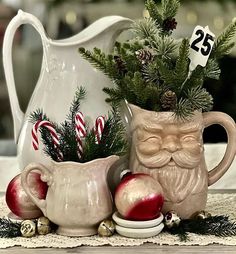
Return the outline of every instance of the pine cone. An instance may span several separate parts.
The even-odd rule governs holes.
[[[115,55],[114,58],[114,62],[115,60],[116,64],[119,74],[124,75],[127,73],[127,70],[125,62],[122,60],[120,56]]]
[[[161,107],[166,111],[171,111],[175,109],[176,107],[177,99],[176,95],[173,91],[169,90],[165,92],[162,96],[160,101],[161,103]]]
[[[176,18],[168,18],[164,20],[163,23],[163,29],[168,32],[170,31],[174,31],[172,30],[176,29],[177,25],[177,23],[175,19]]]
[[[151,52],[149,50],[145,49],[141,49],[135,52],[135,53],[137,57],[137,59],[139,59],[143,65],[144,64],[145,64],[153,60],[153,56]]]

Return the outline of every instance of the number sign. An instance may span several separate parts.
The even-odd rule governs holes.
[[[192,36],[190,40],[190,53],[189,57],[191,62],[190,65],[190,72],[191,72],[195,69],[197,65],[202,65],[200,66],[205,67],[208,59],[213,47],[215,35],[209,30],[208,25],[204,28],[198,25],[199,26],[196,26],[193,32]]]

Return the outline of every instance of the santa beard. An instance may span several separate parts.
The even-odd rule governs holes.
[[[130,168],[135,172],[141,172],[149,174],[155,178],[160,184],[162,186],[165,198],[165,201],[169,201],[175,203],[180,203],[190,195],[193,194],[197,194],[203,192],[207,188],[208,184],[208,175],[204,158],[202,152],[194,155],[186,151],[181,150],[176,152],[173,155],[166,151],[160,151],[158,155],[145,158],[145,156],[138,156],[134,152],[131,157],[130,164]],[[154,166],[158,164],[158,167]]]

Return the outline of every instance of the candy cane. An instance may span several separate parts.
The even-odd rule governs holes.
[[[39,150],[38,130],[40,127],[44,127],[48,129],[50,133],[55,147],[58,151],[58,158],[61,162],[63,159],[63,155],[59,148],[60,144],[59,142],[59,138],[54,127],[53,126],[49,121],[42,120],[38,120],[34,125],[32,131],[32,144],[35,150]]]
[[[95,126],[95,131],[96,141],[95,139],[96,144],[99,144],[101,142],[102,134],[104,129],[105,123],[105,118],[104,116],[100,116],[96,119]]]
[[[84,117],[82,113],[80,112],[78,112],[75,116],[76,131],[77,145],[77,150],[79,158],[81,158],[81,157],[83,153],[82,138],[84,138],[86,135],[86,131]]]

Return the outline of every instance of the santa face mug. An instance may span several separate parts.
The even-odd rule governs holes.
[[[141,172],[150,174],[159,182],[163,189],[165,202],[164,202],[163,213],[172,210],[176,211],[181,218],[188,218],[196,212],[205,209],[207,198],[208,187],[220,179],[230,166],[235,156],[236,148],[236,132],[235,123],[232,118],[226,114],[219,112],[206,112],[208,113],[195,112],[190,120],[184,121],[176,118],[172,112],[157,112],[145,110],[133,105],[129,105],[132,113],[131,129],[132,141],[130,160],[130,169],[134,172]],[[219,124],[225,128],[228,136],[228,142],[225,154],[221,162],[213,169],[208,172],[205,161],[202,135],[204,128],[213,124]]]

